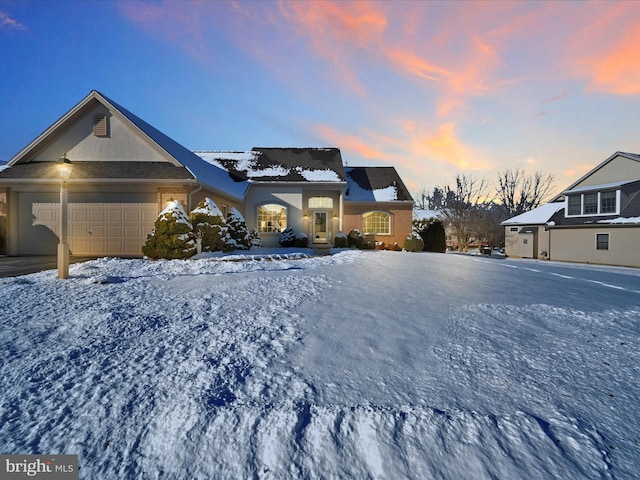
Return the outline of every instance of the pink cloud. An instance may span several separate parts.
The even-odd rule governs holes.
[[[4,29],[9,30],[26,30],[26,26],[14,19],[4,12],[0,12],[0,30]]]

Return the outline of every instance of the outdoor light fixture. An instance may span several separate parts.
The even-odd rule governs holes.
[[[67,242],[68,220],[68,197],[67,182],[71,176],[72,166],[72,162],[67,158],[66,153],[57,161],[58,172],[60,179],[60,232],[57,261],[58,265],[58,278],[66,280],[69,276],[69,264],[70,254]]]

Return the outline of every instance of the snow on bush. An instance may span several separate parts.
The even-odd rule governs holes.
[[[364,241],[364,240],[361,233],[358,229],[354,229],[349,232],[348,237],[348,245],[349,247],[361,249],[363,247]]]
[[[418,252],[423,250],[424,246],[424,242],[418,233],[412,232],[405,238],[404,245],[404,250],[411,252]]]
[[[250,243],[251,247],[262,247],[262,243],[258,230],[254,229],[251,229],[249,233],[250,237]]]
[[[338,232],[334,239],[334,247],[337,248],[347,248],[348,246],[348,239],[347,235],[343,232]]]
[[[231,251],[233,247],[226,223],[223,215],[213,200],[207,197],[201,201],[189,215],[189,219],[193,227],[196,238],[201,240],[201,248],[203,252],[222,251]]]
[[[301,232],[300,232],[295,235],[295,239],[294,243],[295,247],[300,248],[307,248],[308,244],[308,237],[305,233]]]
[[[287,227],[280,233],[279,240],[279,244],[283,247],[295,247],[295,242],[296,234],[292,227]]]
[[[229,230],[229,234],[231,238],[231,242],[236,249],[243,250],[248,250],[251,246],[251,238],[244,218],[240,212],[234,207],[229,212],[227,216],[227,225]]]
[[[181,203],[174,199],[159,215],[154,224],[154,230],[147,235],[147,239],[142,248],[143,254],[153,259],[183,259],[188,258],[196,253],[196,244],[193,232],[193,228]]]

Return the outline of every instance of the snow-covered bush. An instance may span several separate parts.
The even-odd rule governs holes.
[[[443,222],[437,218],[429,218],[431,219],[419,220],[413,220],[413,230],[418,233],[424,242],[424,250],[427,251],[445,253],[446,249],[446,235]]]
[[[196,238],[201,238],[202,251],[206,252],[217,251],[229,251],[233,249],[227,226],[223,214],[213,200],[207,197],[201,201],[189,215],[189,219],[192,225]]]
[[[419,234],[415,232],[411,232],[405,239],[404,244],[404,250],[411,252],[415,252],[422,251],[424,247],[424,243],[422,239]]]
[[[249,232],[244,218],[240,212],[236,208],[232,208],[227,215],[227,225],[231,239],[231,242],[235,249],[244,250],[248,250],[251,246],[251,241]]]
[[[300,232],[295,235],[295,242],[294,240],[295,247],[300,248],[307,248],[308,246],[308,237],[305,233],[301,232]]]
[[[286,227],[280,234],[279,238],[279,242],[280,246],[285,247],[291,247],[295,246],[295,242],[296,234],[292,227]]]
[[[343,232],[340,232],[335,236],[334,241],[334,247],[337,248],[347,248],[348,246],[348,239],[347,235]]]
[[[161,258],[168,259],[183,259],[188,258],[196,253],[196,245],[192,225],[189,221],[186,213],[181,203],[174,200],[159,214],[154,224],[154,230],[147,235],[146,241],[142,248],[143,254],[150,258],[157,259]]]
[[[356,229],[354,229],[349,232],[348,237],[348,246],[351,247],[361,249],[363,246],[364,240],[360,231]]]
[[[262,247],[262,243],[258,230],[254,229],[251,229],[249,233],[250,237],[250,243],[251,247]]]

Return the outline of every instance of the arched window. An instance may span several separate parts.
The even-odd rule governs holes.
[[[317,196],[319,197],[313,197],[309,198],[308,203],[308,207],[311,209],[333,209],[333,199],[330,197],[323,197]]]
[[[258,232],[269,233],[269,232],[278,233],[284,230],[287,226],[287,209],[285,206],[278,204],[266,204],[258,207],[257,217],[258,221]]]
[[[390,235],[390,213],[379,211],[373,211],[363,214],[363,232],[366,233]]]

